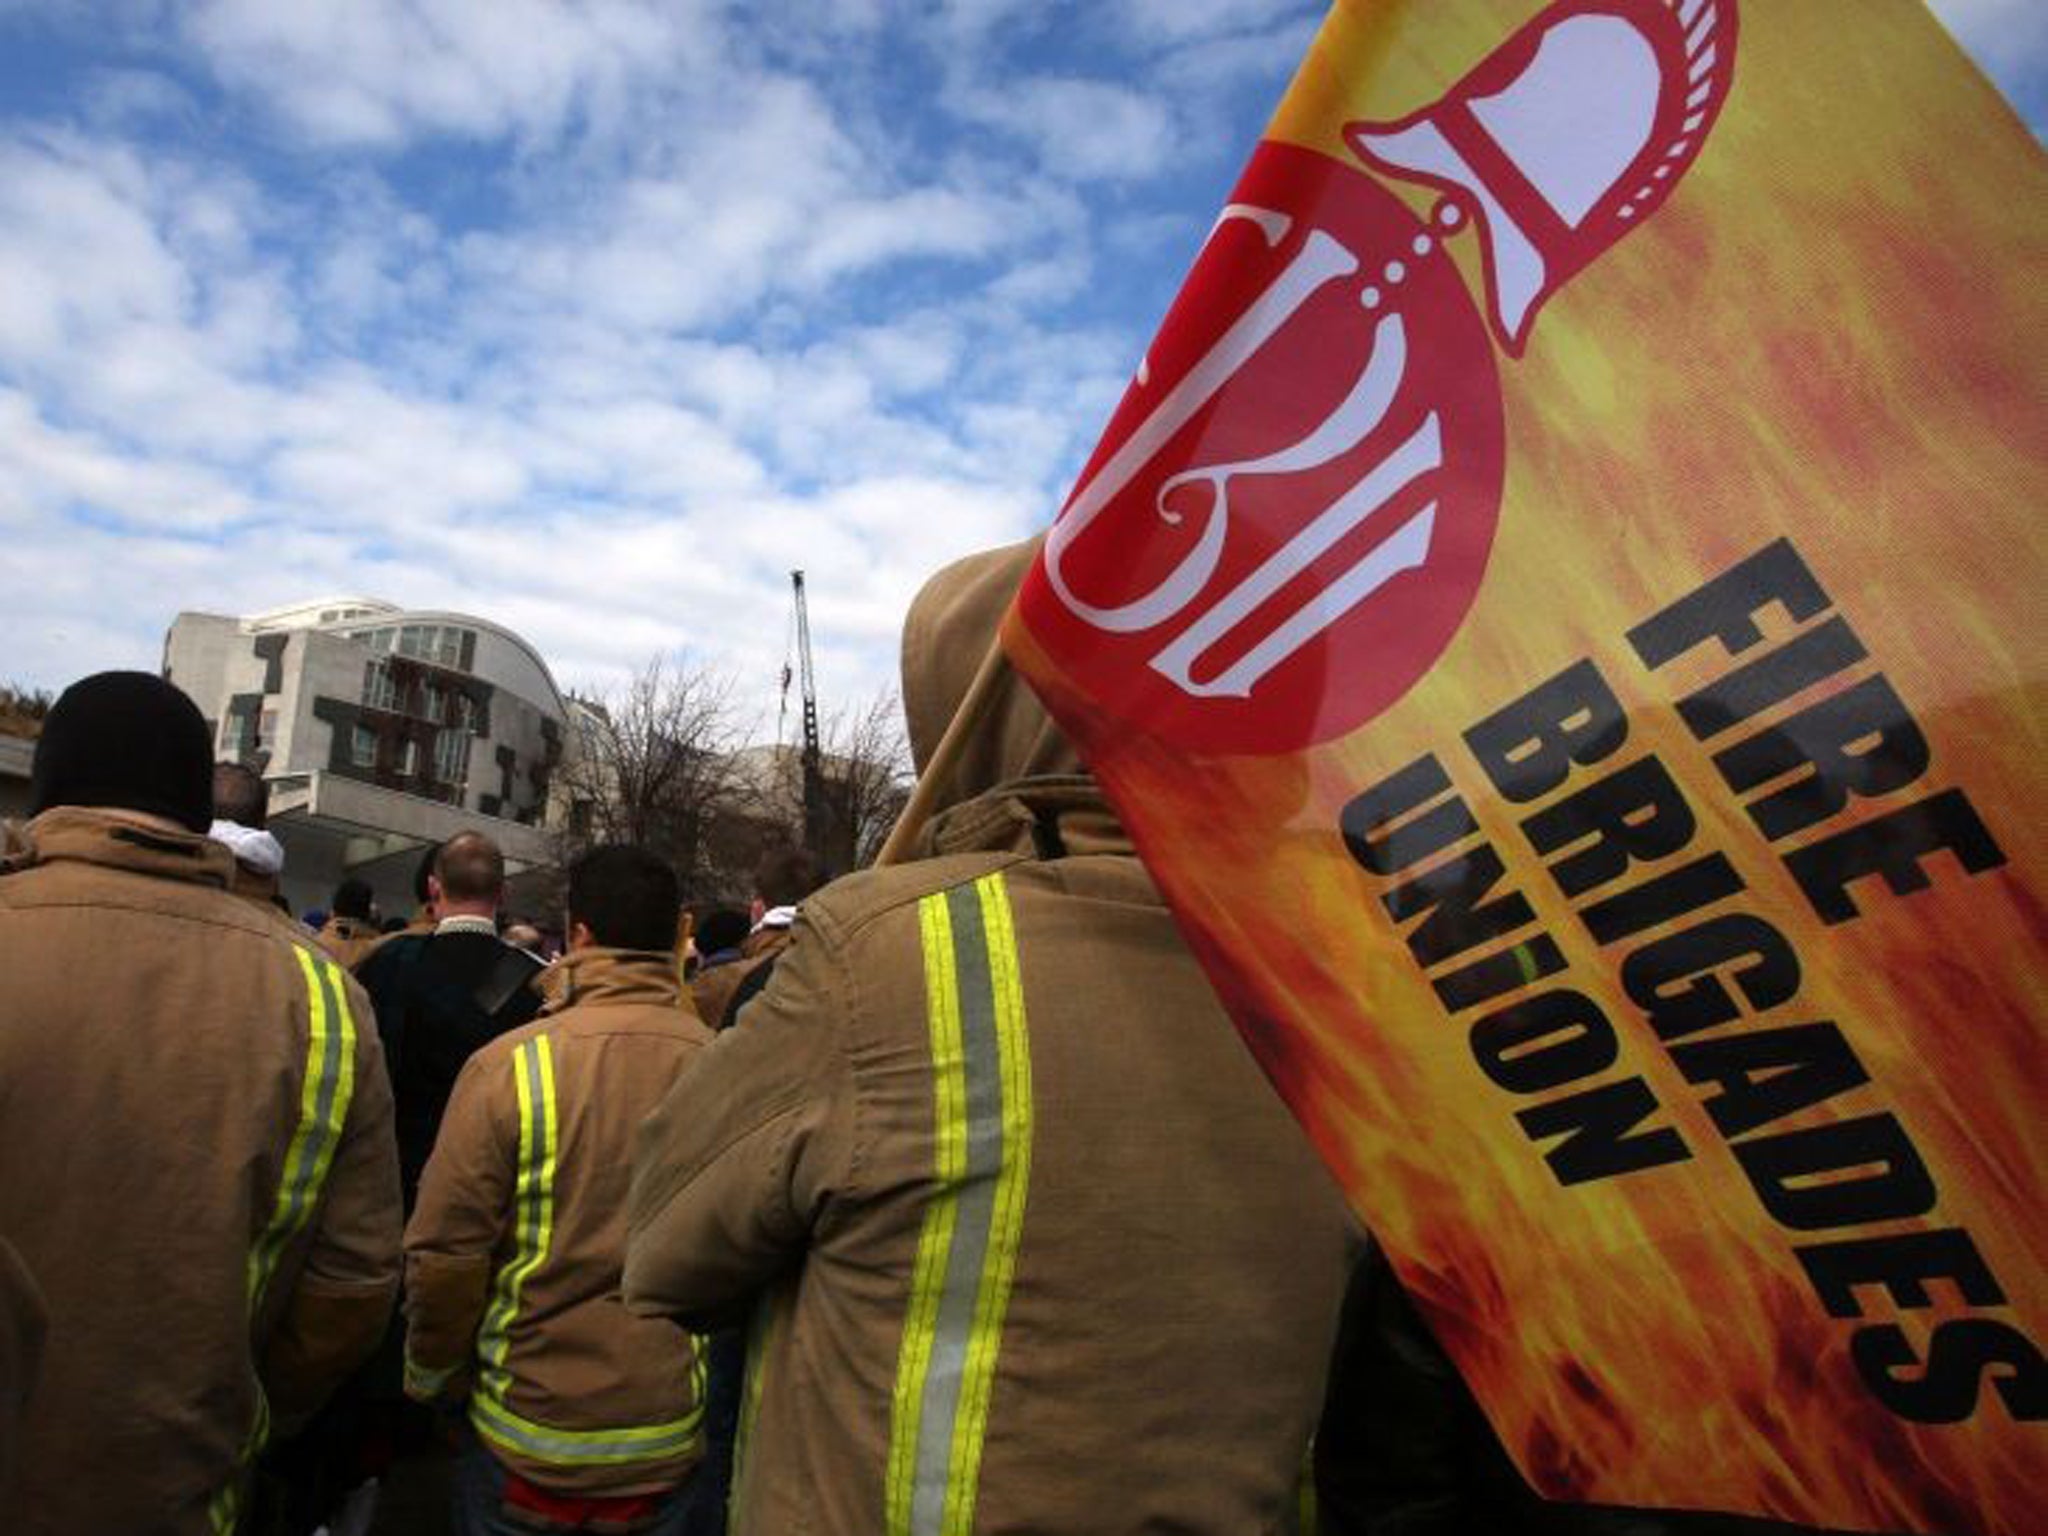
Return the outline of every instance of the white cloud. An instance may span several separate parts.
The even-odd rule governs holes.
[[[784,642],[789,568],[810,570],[821,673],[829,697],[866,695],[893,678],[896,632],[911,592],[944,560],[1044,523],[1114,403],[1143,336],[1063,309],[1089,303],[1102,260],[1154,259],[1115,234],[1146,177],[1177,168],[1184,109],[1136,87],[1045,69],[995,69],[1006,89],[972,120],[953,111],[961,82],[992,64],[988,39],[1049,24],[1031,7],[952,7],[954,57],[902,28],[914,8],[873,0],[768,7],[375,0],[283,6],[212,0],[138,40],[163,72],[101,75],[96,107],[63,126],[0,117],[0,578],[15,611],[5,672],[54,686],[90,666],[149,664],[175,610],[250,612],[342,589],[486,614],[529,635],[565,681],[606,682],[661,649],[726,659],[769,694]],[[1179,27],[1180,49],[1239,35]]]
[[[1046,77],[1007,78],[989,75],[957,86],[949,99],[960,115],[1012,134],[1028,145],[1041,169],[1054,176],[1078,181],[1142,179],[1160,172],[1175,148],[1175,116],[1164,102],[1130,87],[1100,80]]]
[[[576,117],[608,117],[636,85],[701,63],[715,7],[675,0],[660,5],[594,0],[572,6],[547,0],[296,0],[283,6],[267,0],[206,0],[185,16],[184,29],[226,86],[251,93],[308,138],[322,143],[394,147],[416,134],[550,138]]]

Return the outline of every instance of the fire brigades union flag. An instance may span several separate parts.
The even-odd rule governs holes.
[[[2044,593],[2048,593],[2048,177],[2038,145],[1919,4],[1897,0],[1342,0],[1329,16],[1046,543],[1005,630],[1005,648],[1070,730],[1128,824],[1247,1041],[1381,1242],[1533,1486],[1552,1498],[1755,1512],[1833,1528],[2032,1535],[2048,1528],[2042,1141]]]

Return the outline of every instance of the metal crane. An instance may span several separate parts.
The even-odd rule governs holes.
[[[829,834],[822,768],[822,755],[804,574],[800,568],[790,572],[793,592],[793,617],[801,687],[802,729],[801,769],[805,846],[821,871],[826,867]],[[789,672],[785,666],[785,699]]]

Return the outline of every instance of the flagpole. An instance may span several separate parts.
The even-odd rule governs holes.
[[[984,722],[1008,665],[1000,637],[992,641],[968,688],[875,861],[876,868],[901,862],[937,808],[940,787],[950,776],[969,738]]]

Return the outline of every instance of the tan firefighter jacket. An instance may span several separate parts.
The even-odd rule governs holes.
[[[36,1381],[48,1316],[38,1287],[11,1245],[0,1236],[0,1511],[9,1507],[10,1475],[21,1433],[21,1421]]]
[[[467,1396],[471,1425],[502,1461],[541,1487],[567,1493],[624,1495],[673,1488],[700,1456],[702,1367],[690,1336],[672,1324],[630,1315],[619,1298],[632,1137],[636,1125],[710,1036],[690,1009],[672,955],[592,948],[570,955],[541,977],[555,1011],[478,1049],[458,1077],[407,1231],[407,1391],[424,1400]]]
[[[271,1423],[306,1415],[377,1343],[398,1281],[400,1206],[390,1095],[373,1018],[360,989],[307,938],[294,943],[268,913],[229,893],[233,857],[222,846],[155,817],[60,807],[29,824],[29,847],[0,878],[0,1227],[25,1260],[49,1306],[47,1347],[7,1512],[9,1536],[214,1532],[233,1524],[243,1492],[243,1473]]]
[[[713,1032],[727,1026],[727,1015],[737,994],[747,979],[763,966],[769,964],[789,943],[790,928],[785,927],[762,929],[750,935],[742,946],[740,956],[736,959],[700,972],[691,983],[692,998],[699,1016]]]
[[[330,917],[316,936],[316,941],[341,965],[352,972],[382,936],[376,926],[364,920],[338,915]]]
[[[927,829],[918,860],[848,878],[811,897],[767,987],[697,1061],[641,1132],[625,1288],[631,1305],[703,1328],[755,1300],[734,1499],[739,1536],[1166,1531],[1237,1536],[1285,1529],[1322,1393],[1353,1244],[1340,1196],[1220,1009],[1117,821],[1065,746],[1028,694],[1015,684],[969,752],[950,808]],[[921,760],[966,684],[1022,567],[1014,559],[1001,580],[961,594],[943,579],[920,600],[905,643],[905,695]],[[950,694],[931,674],[957,662]]]

